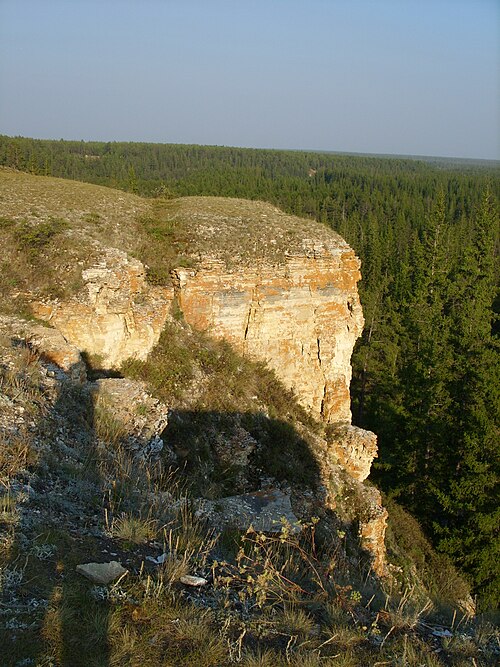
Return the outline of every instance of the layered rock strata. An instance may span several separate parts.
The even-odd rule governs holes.
[[[328,452],[327,457],[331,464],[339,464],[355,479],[362,482],[368,477],[373,460],[377,455],[377,436],[373,433],[349,424],[339,423],[331,426],[327,431]]]
[[[175,271],[175,290],[179,306],[187,322],[196,328],[206,330],[217,337],[226,339],[242,352],[254,358],[266,361],[288,388],[293,389],[302,405],[316,416],[328,423],[351,421],[349,386],[351,377],[350,359],[355,341],[362,331],[363,317],[356,286],[360,277],[359,262],[351,248],[335,236],[330,243],[304,242],[303,253],[285,257],[283,264],[273,265],[264,262],[227,271],[221,262],[205,262],[199,271],[180,269]]]
[[[172,215],[172,229],[179,223],[188,229],[196,268],[178,268],[172,272],[173,287],[169,288],[152,287],[146,283],[144,266],[121,250],[99,247],[100,261],[82,272],[85,289],[66,302],[48,301],[35,303],[32,308],[37,316],[50,322],[78,349],[99,357],[102,368],[118,367],[129,356],[144,360],[157,342],[174,300],[188,325],[229,342],[244,354],[267,363],[286,386],[294,391],[300,403],[316,418],[329,425],[323,467],[328,478],[328,470],[341,465],[358,484],[366,478],[377,451],[375,435],[352,426],[350,407],[351,353],[364,324],[357,288],[360,272],[359,260],[345,241],[322,225],[285,215],[267,204],[230,200],[189,198],[175,202]],[[384,537],[386,514],[377,497],[370,500],[370,511],[360,526],[360,537],[373,556],[373,568],[379,575],[384,573]]]

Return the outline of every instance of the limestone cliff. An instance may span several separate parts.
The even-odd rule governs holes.
[[[154,288],[147,284],[144,267],[140,261],[129,257],[126,253],[114,248],[101,248],[97,263],[82,272],[82,277],[85,287],[78,295],[68,301],[45,300],[32,302],[32,309],[36,316],[49,322],[83,352],[99,358],[99,363],[108,368],[119,366],[123,360],[129,357],[144,359],[158,341],[170,307],[173,292],[167,288]]]
[[[70,301],[48,301],[32,303],[35,314],[60,329],[69,340],[90,354],[101,355],[104,364],[115,367],[128,357],[144,358],[157,341],[174,295],[186,322],[217,337],[226,339],[242,352],[268,363],[287,387],[293,389],[303,406],[326,423],[351,422],[349,388],[351,376],[350,358],[354,344],[363,327],[363,318],[356,285],[360,278],[359,261],[352,250],[339,236],[322,225],[286,215],[266,203],[214,198],[187,198],[176,202],[171,214],[173,225],[180,218],[188,220],[190,252],[197,266],[191,269],[173,269],[173,290],[154,288],[146,284],[144,265],[115,248],[99,248],[99,260],[81,272],[85,287]]]

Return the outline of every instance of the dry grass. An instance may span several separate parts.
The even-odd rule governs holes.
[[[458,667],[466,652],[469,662],[496,657],[491,649],[496,635],[483,631],[484,637],[456,638],[442,646],[442,659],[417,637],[425,611],[409,594],[389,602],[384,616],[361,604],[361,595],[352,588],[358,567],[353,555],[341,576],[350,578],[348,583],[333,580],[339,575],[338,556],[316,544],[313,523],[300,536],[247,533],[227,563],[218,563],[217,536],[197,519],[185,491],[187,478],[206,470],[210,487],[220,494],[230,489],[211,457],[209,430],[232,428],[236,423],[258,439],[261,449],[252,463],[293,484],[315,480],[305,469],[308,444],[297,435],[294,424],[303,432],[314,427],[271,373],[239,356],[228,347],[191,332],[178,321],[169,327],[148,364],[128,364],[129,373],[146,379],[158,397],[190,414],[204,414],[174,434],[187,452],[183,472],[160,475],[135,461],[126,448],[127,431],[106,403],[96,402],[81,445],[82,474],[93,483],[94,492],[79,490],[84,521],[99,529],[95,533],[72,535],[62,523],[57,536],[43,527],[26,548],[27,537],[10,540],[19,513],[10,493],[0,494],[0,519],[9,526],[2,572],[3,588],[19,586],[19,600],[45,595],[49,606],[39,610],[33,626],[13,631],[0,619],[3,662],[14,665],[30,656],[34,665],[81,665],[222,667],[236,662],[247,667],[299,667],[376,665],[444,667],[445,662]],[[151,260],[150,280],[167,281],[170,266],[208,252],[231,269],[235,260],[241,263],[260,257],[277,262],[283,261],[285,248],[298,251],[308,234],[323,238],[317,228],[259,202],[200,198],[151,202],[105,188],[0,170],[0,235],[10,256],[0,279],[0,291],[10,298],[14,290],[51,288],[50,258],[65,263],[92,260],[92,249],[82,238],[114,243]],[[155,537],[168,557],[160,567],[133,574],[115,586],[103,590],[76,576],[75,565],[103,552],[103,540],[133,545],[130,554]],[[30,416],[39,421],[38,403],[42,404],[36,358],[29,349],[18,348],[15,363],[1,367],[0,390],[12,402],[33,407]],[[0,443],[0,472],[7,481],[34,462],[29,433],[3,434]],[[57,459],[56,445],[40,470],[54,480],[54,495],[68,488],[68,463]],[[185,591],[177,581],[183,574],[201,573],[211,581],[199,591]],[[76,398],[66,397],[65,427],[72,428],[79,417]],[[377,636],[384,640],[382,648],[369,641],[376,633],[377,618],[386,624]],[[69,272],[68,291],[78,289],[77,274]],[[65,499],[62,493],[57,518],[60,522]],[[23,276],[20,268],[27,258],[29,264]],[[216,421],[222,413],[231,418]]]
[[[123,514],[112,521],[111,532],[112,536],[129,544],[142,544],[154,539],[158,534],[158,524],[154,519],[135,516],[128,514]]]
[[[293,607],[286,607],[279,616],[276,624],[279,630],[279,631],[291,636],[295,636],[301,640],[307,639],[313,632],[316,625],[314,621],[303,609],[298,608],[291,606]]]
[[[126,437],[128,432],[124,424],[118,419],[114,415],[111,408],[104,398],[98,396],[94,406],[93,415],[93,425],[97,437],[105,443],[112,446],[114,449],[118,449]]]
[[[149,599],[147,604],[135,609],[125,609],[117,613],[120,628],[110,636],[111,655],[110,664],[118,666],[131,665],[141,665],[148,667],[183,665],[187,667],[220,667],[227,664],[227,646],[217,632],[211,613],[187,605],[181,606],[174,603],[166,597],[159,599]]]
[[[33,224],[42,223],[52,217],[65,219],[71,228],[83,231],[93,238],[98,238],[104,242],[119,239],[126,249],[134,247],[136,240],[134,220],[140,213],[147,214],[150,209],[150,202],[137,196],[108,188],[69,180],[43,176],[36,176],[5,168],[0,168],[0,215],[8,219],[25,220]]]

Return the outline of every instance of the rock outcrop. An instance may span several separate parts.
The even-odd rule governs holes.
[[[349,424],[341,423],[332,425],[327,431],[328,457],[332,464],[339,464],[355,479],[363,481],[368,477],[373,459],[377,457],[377,438],[375,434],[371,432]]]
[[[350,358],[355,341],[362,331],[363,317],[357,291],[360,269],[359,260],[345,241],[323,225],[287,215],[267,204],[228,199],[195,197],[176,201],[170,214],[172,229],[181,224],[188,232],[187,243],[195,268],[173,270],[173,289],[153,287],[146,283],[144,266],[121,250],[105,247],[93,241],[99,260],[81,272],[85,288],[68,301],[38,301],[32,305],[36,316],[49,322],[82,351],[101,357],[103,366],[117,367],[128,357],[145,358],[157,341],[174,297],[186,321],[194,327],[227,340],[244,353],[268,363],[287,387],[293,389],[303,406],[326,423],[351,422],[349,388],[351,376]]]
[[[360,262],[346,242],[323,225],[284,214],[268,204],[227,199],[194,197],[178,200],[165,210],[171,230],[182,229],[191,267],[172,270],[172,287],[157,287],[147,284],[145,266],[121,249],[105,247],[101,240],[91,239],[92,259],[82,270],[83,288],[65,300],[33,299],[33,310],[36,316],[49,322],[77,349],[92,357],[94,367],[117,368],[127,358],[145,359],[158,340],[173,306],[193,328],[226,340],[244,354],[267,363],[286,386],[293,391],[304,408],[327,426],[325,451],[321,465],[327,478],[328,470],[340,466],[358,483],[366,479],[377,451],[375,435],[352,426],[350,407],[351,353],[364,323],[356,285],[360,278]],[[373,555],[375,571],[382,573],[385,514],[378,499],[370,498],[370,511],[360,529],[362,539]],[[253,450],[251,444],[243,448],[240,459],[243,465]],[[140,436],[146,443],[157,435]]]
[[[152,461],[156,460],[161,451],[165,461],[174,462],[176,456],[169,448],[165,448],[164,442],[161,436],[168,423],[168,407],[152,396],[148,391],[144,382],[122,378],[106,378],[98,380],[91,385],[96,410],[102,410],[109,413],[113,416],[113,420],[117,420],[123,432],[123,440],[128,450],[133,453],[135,459]]]
[[[124,252],[115,248],[101,248],[99,263],[81,272],[85,287],[69,301],[39,301],[32,303],[33,312],[39,318],[47,321],[83,352],[98,359],[98,364],[105,368],[117,367],[127,358],[145,359],[158,340],[165,322],[172,298],[172,289],[153,287],[146,282],[145,268],[141,262],[130,257]]]
[[[45,361],[54,375],[60,373],[79,383],[86,382],[86,366],[77,347],[69,342],[58,330],[30,322],[20,318],[0,316],[0,335],[10,338],[13,344],[23,346],[33,354],[38,355]]]
[[[208,521],[219,530],[225,527],[232,527],[244,532],[250,528],[258,532],[279,533],[285,528],[292,533],[300,532],[299,522],[292,509],[289,496],[278,489],[269,488],[254,493],[228,497],[212,501],[203,501],[197,512],[197,516]]]

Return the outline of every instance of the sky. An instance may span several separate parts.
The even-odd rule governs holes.
[[[0,134],[59,139],[179,143],[371,153],[500,159],[500,0],[0,0]]]

